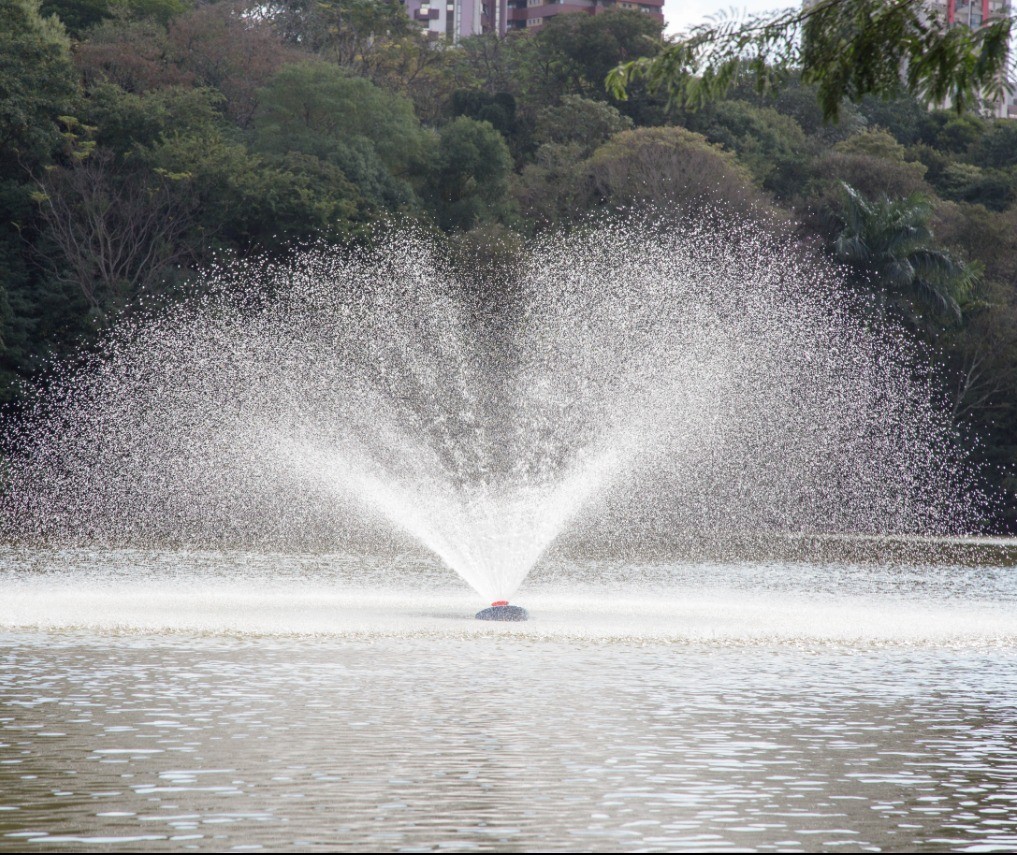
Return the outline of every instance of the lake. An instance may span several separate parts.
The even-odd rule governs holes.
[[[517,596],[532,614],[525,624],[488,624],[471,617],[484,604],[444,568],[421,557],[7,549],[0,553],[0,850],[287,850],[511,851],[516,850],[1011,851],[1017,848],[1017,577],[1006,542],[999,560],[970,565],[767,562],[703,562],[553,559],[543,562]]]

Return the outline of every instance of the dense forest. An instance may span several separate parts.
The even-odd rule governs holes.
[[[476,37],[453,46],[426,40],[399,3],[391,0],[278,0],[270,4],[228,0],[0,0],[0,394],[9,411],[23,400],[23,382],[91,342],[144,295],[179,289],[223,251],[281,254],[316,240],[346,245],[369,240],[375,223],[405,217],[476,254],[510,251],[541,230],[567,227],[585,214],[648,203],[681,216],[718,205],[797,235],[804,245],[843,264],[847,283],[865,294],[872,324],[892,323],[926,347],[942,365],[943,395],[1003,503],[991,527],[1017,531],[1017,122],[928,109],[909,97],[842,104],[837,123],[825,122],[814,91],[793,81],[763,97],[748,82],[696,112],[674,109],[635,86],[623,102],[609,96],[603,80],[617,63],[655,54],[663,46],[659,24],[635,12],[558,16],[538,32]]]

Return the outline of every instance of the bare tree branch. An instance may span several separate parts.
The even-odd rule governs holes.
[[[171,266],[182,260],[189,252],[182,238],[193,221],[194,202],[185,181],[148,173],[119,162],[110,151],[96,150],[93,154],[64,167],[53,168],[37,182],[42,215],[65,263],[54,265],[60,274],[74,282],[95,312],[103,314],[122,305],[128,296],[157,282]]]

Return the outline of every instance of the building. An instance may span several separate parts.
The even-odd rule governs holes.
[[[927,5],[949,24],[963,25],[976,29],[1011,15],[1011,0],[926,0]],[[1017,117],[1017,109],[1012,95],[1007,95],[1000,102],[986,105],[986,112],[1000,118]]]
[[[963,24],[975,29],[985,24],[1009,15],[1010,0],[929,0],[929,7],[937,10],[942,17],[950,24]]]
[[[504,36],[508,30],[538,29],[551,18],[565,14],[598,14],[615,9],[626,9],[650,15],[663,25],[663,0],[640,0],[634,3],[627,0],[405,0],[410,17],[424,27],[432,38],[443,38],[453,42],[475,35],[493,32]]]
[[[949,25],[961,25],[976,29],[1012,15],[1012,0],[922,0],[924,9],[928,10],[929,16],[935,16]],[[982,114],[1001,118],[1017,118],[1017,104],[1014,93],[1007,93],[1000,101],[983,105]],[[802,0],[803,9],[813,6],[820,0]],[[941,108],[949,107],[949,104],[939,104]]]
[[[454,43],[471,36],[493,32],[504,35],[507,29],[507,0],[404,0],[410,17],[425,29],[431,38],[444,39]]]
[[[649,14],[660,23],[664,24],[663,7],[664,0],[640,0],[636,3],[625,0],[508,0],[508,29],[538,29],[550,19],[559,15],[580,13],[591,14],[599,14],[608,10],[623,9]]]

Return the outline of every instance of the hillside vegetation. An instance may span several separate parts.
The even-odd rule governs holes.
[[[709,206],[734,210],[771,228],[795,231],[803,244],[844,264],[847,284],[865,294],[870,324],[894,324],[927,347],[942,366],[943,396],[1004,505],[990,526],[1017,531],[1017,122],[925,109],[909,97],[841,104],[837,123],[825,122],[814,91],[793,81],[767,99],[746,83],[699,111],[674,111],[633,85],[625,102],[611,100],[603,79],[618,62],[656,55],[661,46],[659,25],[633,11],[556,17],[538,33],[468,39],[456,47],[427,43],[400,4],[383,0],[281,0],[275,4],[142,0],[0,0],[0,397],[16,410],[24,398],[23,381],[36,377],[51,360],[78,352],[145,295],[172,293],[224,251],[277,255],[318,240],[346,245],[370,240],[374,224],[399,216],[441,233],[483,262],[542,230],[568,227],[587,214],[646,204],[683,217]]]

